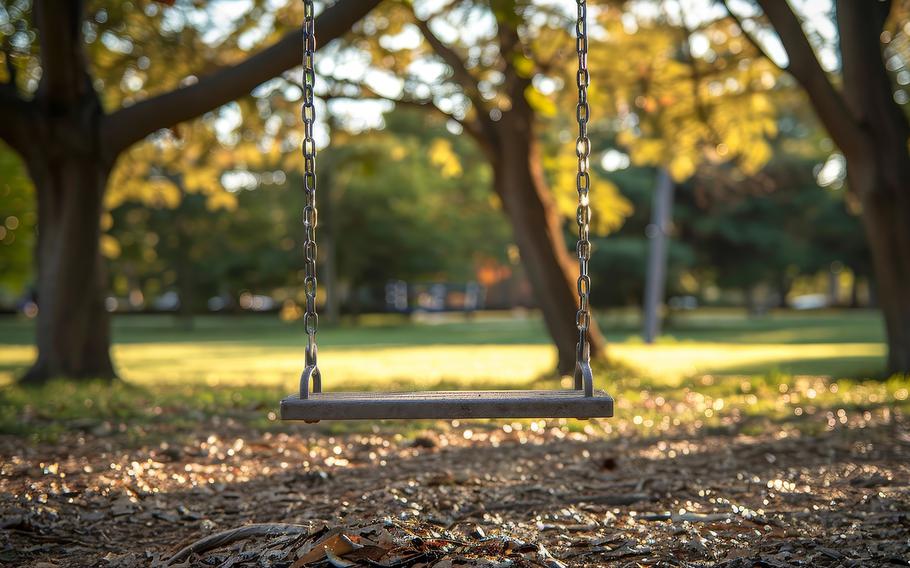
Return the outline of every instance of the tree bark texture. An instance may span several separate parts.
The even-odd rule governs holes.
[[[99,248],[100,229],[99,220],[102,209],[102,196],[108,173],[95,162],[62,158],[35,165],[41,170],[33,172],[38,197],[40,230],[37,247],[37,299],[39,307],[36,330],[37,360],[22,380],[27,384],[41,383],[52,377],[92,378],[112,379],[116,376],[109,352],[110,338],[109,315],[105,308],[106,281],[103,261]]]

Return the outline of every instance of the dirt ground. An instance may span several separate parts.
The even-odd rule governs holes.
[[[910,421],[885,409],[849,422],[820,416],[783,424],[768,421],[761,435],[743,435],[741,429],[670,429],[657,439],[622,431],[607,436],[575,431],[555,422],[443,424],[414,437],[377,427],[369,434],[328,435],[311,426],[292,426],[274,431],[255,431],[239,422],[209,419],[194,431],[170,434],[164,425],[137,439],[109,425],[77,426],[53,444],[35,444],[10,435],[0,439],[0,564],[8,566],[162,566],[172,559],[171,566],[467,566],[770,566],[910,566]],[[224,536],[221,548],[185,552],[172,558],[180,549],[208,535],[249,525],[248,532]],[[171,438],[180,443],[148,442]]]

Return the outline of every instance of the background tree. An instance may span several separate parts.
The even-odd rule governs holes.
[[[843,197],[839,192],[819,189],[813,167],[827,161],[830,149],[795,84],[770,61],[766,60],[722,7],[706,2],[687,9],[678,1],[666,1],[604,8],[599,19],[607,32],[604,39],[607,48],[597,52],[605,61],[592,67],[604,74],[601,101],[617,113],[615,144],[629,152],[631,164],[666,167],[682,186],[677,194],[675,222],[679,238],[696,253],[689,266],[703,283],[748,291],[760,285],[777,290],[782,302],[794,277],[809,274],[849,257],[859,266],[854,253],[823,239],[822,234],[846,236],[855,225],[847,215]],[[617,235],[622,238],[640,229],[644,220],[638,212]],[[647,203],[635,192],[636,184],[620,183],[640,211]],[[642,243],[623,247],[631,259]],[[621,51],[626,57],[609,57],[615,51]]]
[[[299,288],[299,258],[292,253],[302,245],[299,214],[304,202],[299,188],[300,154],[297,147],[273,160],[244,141],[229,147],[209,141],[213,133],[199,120],[182,129],[180,140],[168,133],[137,146],[122,159],[116,175],[110,215],[104,215],[102,248],[109,260],[112,292],[125,309],[156,309],[155,299],[178,293],[181,311],[194,312],[208,310],[207,301],[223,309],[238,310],[237,298],[245,293],[268,296],[288,306],[287,315],[294,316]],[[395,109],[383,115],[381,126],[352,134],[338,124],[332,127],[332,144],[320,152],[320,291],[327,303],[333,294],[347,311],[385,309],[384,286],[390,280],[463,283],[474,279],[477,266],[485,262],[504,263],[509,242],[509,231],[500,211],[489,197],[490,170],[469,140],[451,133],[439,117],[411,109]],[[333,234],[338,241],[335,248],[324,246]],[[336,276],[331,283],[326,276],[332,263]]]
[[[482,3],[468,0],[446,3],[438,12],[426,12],[426,5],[412,5],[408,2],[390,3],[384,11],[369,19],[364,35],[356,36],[350,61],[367,55],[371,62],[358,77],[346,66],[344,76],[335,72],[334,81],[354,96],[380,97],[440,114],[475,141],[493,170],[493,188],[511,225],[514,237],[549,333],[557,346],[559,371],[568,372],[574,368],[577,333],[573,317],[578,301],[574,274],[578,271],[567,248],[562,207],[567,191],[574,193],[575,165],[571,114],[557,114],[558,104],[574,109],[572,88],[562,89],[563,100],[557,100],[561,85],[574,85],[574,11],[567,13],[528,1],[500,0]],[[612,185],[596,181],[592,193],[593,209],[606,220],[622,218],[626,205]],[[561,149],[554,156],[561,176],[552,180],[560,186],[551,193],[540,127],[549,114],[556,120],[547,124],[560,134]],[[592,356],[601,355],[604,343],[597,327],[591,327]],[[332,75],[330,67],[320,67],[324,74]],[[386,71],[385,76],[376,77],[378,68]]]
[[[907,2],[834,2],[829,9],[818,3],[795,4],[775,1],[698,3],[683,11],[679,2],[651,2],[652,10],[633,10],[634,32],[646,52],[661,44],[658,40],[646,41],[641,24],[664,20],[685,31],[688,39],[677,49],[692,68],[689,79],[680,83],[693,86],[694,112],[685,112],[696,124],[677,115],[687,109],[675,98],[626,97],[635,120],[643,109],[659,120],[665,108],[672,130],[652,137],[633,120],[627,127],[627,143],[634,157],[647,162],[648,156],[674,156],[701,131],[713,136],[719,126],[734,125],[733,137],[703,145],[707,157],[716,161],[728,155],[748,174],[757,172],[770,155],[767,145],[747,143],[757,130],[746,126],[773,119],[773,106],[755,90],[767,86],[790,90],[791,79],[776,80],[782,70],[797,81],[826,131],[844,156],[852,200],[862,219],[875,270],[879,302],[885,318],[889,348],[888,367],[891,372],[910,372],[910,300],[905,292],[910,276],[910,222],[910,199],[906,185],[910,164],[907,141],[910,130],[906,109],[910,95],[902,86],[910,82],[905,45],[908,31],[904,25],[910,8]],[[721,104],[739,101],[727,118],[713,109],[712,97]],[[652,77],[659,82],[673,76],[669,68]],[[640,85],[652,90],[654,81],[644,72]],[[627,58],[635,63],[649,60],[640,56]],[[684,159],[681,166],[693,166]],[[737,157],[737,148],[746,152]]]
[[[101,216],[109,175],[118,157],[132,145],[159,130],[193,118],[251,92],[258,85],[295,67],[300,59],[300,32],[294,31],[279,39],[280,27],[261,26],[269,3],[258,1],[223,34],[215,24],[221,4],[217,2],[201,7],[189,2],[176,2],[173,7],[150,1],[131,3],[68,2],[62,6],[43,0],[8,0],[3,3],[4,16],[0,30],[4,61],[0,98],[0,137],[20,155],[36,188],[40,229],[37,245],[39,313],[37,331],[38,359],[23,380],[36,383],[58,375],[76,377],[115,377],[110,355],[109,323],[103,304],[105,278],[99,245]],[[347,30],[379,2],[343,0],[323,11],[317,23],[323,45]],[[274,16],[276,22],[299,20],[299,5],[291,4]],[[270,44],[267,48],[247,57],[246,49]]]
[[[650,243],[643,313],[643,333],[646,342],[652,343],[659,330],[668,262],[667,242],[672,224],[674,187],[699,172],[732,162],[741,174],[750,175],[758,171],[771,155],[769,138],[776,134],[775,108],[768,93],[775,83],[767,68],[741,68],[731,64],[744,41],[726,36],[722,28],[710,20],[702,21],[677,2],[663,2],[653,14],[631,3],[605,7],[599,20],[604,28],[604,45],[595,64],[607,87],[598,98],[603,108],[611,108],[619,118],[617,142],[628,151],[636,164],[658,167],[651,185],[653,197],[645,207],[652,212],[652,220],[646,228]],[[708,35],[723,36],[724,40],[707,58],[698,39]]]
[[[730,33],[731,23],[710,18],[710,12],[689,12],[679,2],[668,1],[655,4],[660,9],[652,12],[632,9],[626,6],[604,8],[599,19],[606,35],[592,67],[596,78],[604,86],[597,101],[616,117],[617,143],[628,151],[634,164],[666,168],[678,184],[689,179],[700,169],[729,164],[742,176],[757,174],[772,156],[771,140],[778,134],[777,109],[780,97],[777,70],[771,63],[760,60],[751,65],[739,65],[740,54],[751,47],[747,41]]]
[[[382,298],[385,285],[390,278],[412,281],[442,281],[463,283],[474,280],[477,267],[486,260],[503,261],[509,238],[501,213],[489,199],[490,172],[470,143],[447,131],[443,119],[411,109],[403,109],[384,114],[384,129],[352,136],[337,134],[324,156],[353,147],[361,154],[370,153],[384,166],[371,168],[367,175],[352,176],[344,182],[343,191],[333,202],[333,225],[337,227],[338,243],[336,250],[340,278],[350,292],[360,291],[368,298]]]

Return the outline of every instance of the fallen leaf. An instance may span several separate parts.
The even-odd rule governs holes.
[[[343,533],[339,532],[328,536],[316,543],[308,553],[298,559],[292,566],[292,568],[301,568],[307,565],[320,561],[326,557],[329,552],[337,556],[343,556],[355,550],[359,546],[354,541]]]
[[[351,561],[346,560],[341,558],[329,549],[325,549],[325,555],[330,565],[336,568],[348,568],[356,565],[356,563]]]

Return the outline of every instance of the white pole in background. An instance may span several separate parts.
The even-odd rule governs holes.
[[[646,229],[646,235],[649,241],[649,247],[644,299],[644,323],[643,338],[646,343],[652,344],[661,331],[661,309],[664,299],[668,251],[668,237],[671,219],[674,185],[671,177],[666,169],[659,169],[653,200],[651,222]]]

